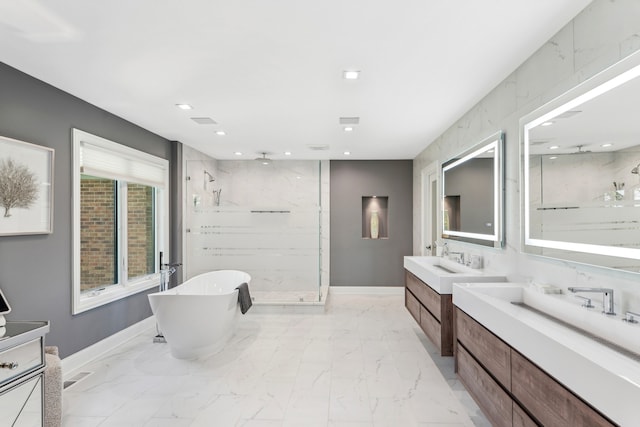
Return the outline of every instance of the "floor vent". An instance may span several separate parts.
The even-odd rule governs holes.
[[[66,389],[72,386],[78,382],[92,374],[92,372],[80,372],[68,380],[63,382],[63,389]]]

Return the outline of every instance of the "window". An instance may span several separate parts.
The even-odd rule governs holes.
[[[159,285],[159,252],[167,252],[168,220],[168,161],[82,131],[73,129],[74,170],[73,179],[74,213],[74,242],[73,313],[76,314]]]

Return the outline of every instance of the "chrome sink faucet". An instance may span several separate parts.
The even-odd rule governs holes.
[[[464,264],[464,253],[462,252],[449,252],[449,256],[450,260],[452,255],[454,259],[454,260],[460,264]]]
[[[614,296],[613,289],[605,288],[583,287],[568,287],[568,290],[573,293],[582,292],[588,292],[603,293],[603,313],[609,315],[615,315],[614,306]]]

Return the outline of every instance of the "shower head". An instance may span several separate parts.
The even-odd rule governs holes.
[[[209,172],[205,170],[204,172],[205,178],[206,179],[208,179],[208,182],[212,182],[216,180],[215,179]]]
[[[263,152],[259,153],[262,154],[262,157],[259,157],[255,158],[255,160],[260,162],[264,165],[268,165],[270,164],[272,160],[271,159],[267,157],[268,152]]]
[[[631,170],[631,173],[634,174],[639,174],[639,172],[640,164],[639,164]]]

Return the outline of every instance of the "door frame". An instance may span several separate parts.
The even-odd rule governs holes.
[[[438,235],[440,216],[437,214],[440,210],[439,186],[440,178],[439,180],[440,166],[438,161],[434,161],[421,170],[421,191],[420,196],[421,200],[420,205],[421,206],[420,213],[421,217],[420,224],[420,255],[425,256],[430,256],[435,254],[435,247],[434,242],[438,239]]]

